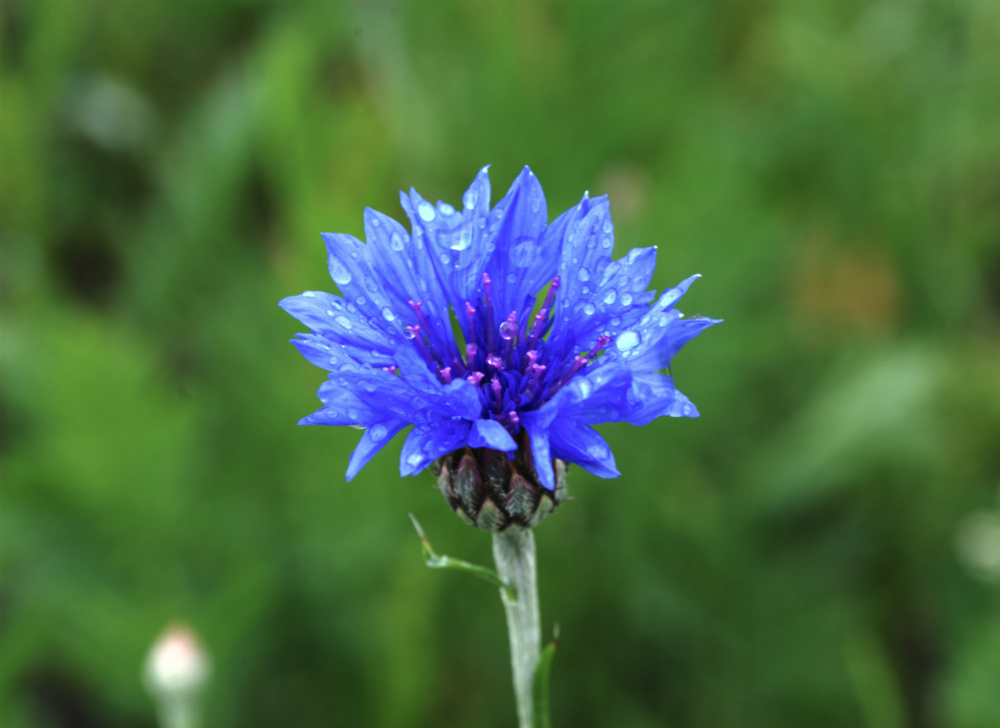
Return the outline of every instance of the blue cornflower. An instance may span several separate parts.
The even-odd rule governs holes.
[[[641,426],[660,416],[698,417],[697,409],[662,371],[685,343],[719,320],[703,317],[685,318],[674,306],[698,276],[692,276],[659,295],[647,289],[655,266],[656,248],[637,248],[613,262],[613,228],[606,196],[584,199],[549,224],[542,186],[526,166],[501,202],[490,208],[490,181],[484,167],[463,196],[461,211],[442,201],[432,205],[412,190],[400,198],[413,230],[409,232],[393,218],[368,208],[364,214],[366,244],[347,234],[324,233],[331,276],[342,295],[313,290],[281,300],[280,305],[312,331],[291,340],[307,359],[330,373],[317,392],[324,406],[299,424],[350,425],[366,428],[346,470],[348,481],[401,429],[412,425],[401,452],[400,475],[414,474],[449,454],[477,452],[520,463],[523,476],[553,491],[560,459],[602,477],[619,476],[612,452],[592,424],[621,420]]]

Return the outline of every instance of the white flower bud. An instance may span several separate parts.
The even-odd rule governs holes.
[[[144,674],[147,687],[159,703],[162,726],[191,726],[195,724],[196,704],[198,696],[210,673],[209,659],[192,630],[183,624],[174,624],[167,627],[153,645],[146,659]]]

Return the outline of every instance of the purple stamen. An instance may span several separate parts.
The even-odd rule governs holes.
[[[601,335],[598,338],[597,342],[591,351],[584,355],[585,358],[591,357],[599,351],[603,350],[612,340],[611,336]]]
[[[404,329],[406,333],[404,335],[415,342],[427,361],[433,364],[435,360],[428,348],[423,339],[419,334],[421,327],[418,325],[405,325]]]
[[[398,371],[397,366],[395,365],[391,365],[386,367],[381,367],[382,370],[389,373],[394,374]]]
[[[467,381],[478,387],[485,375],[483,372],[478,371],[474,371],[465,377]]]
[[[474,343],[466,343],[466,350],[467,359],[471,364],[472,359],[476,356],[478,352],[478,346]]]
[[[586,356],[582,357],[578,355],[574,357],[574,363],[571,369],[563,379],[560,386],[564,384],[580,369],[588,363],[588,360]]]
[[[494,354],[489,354],[487,357],[487,363],[499,372],[503,369],[503,360],[498,356]]]
[[[519,424],[519,417],[518,412],[513,410],[508,414],[511,424],[515,425],[515,426]]]
[[[445,367],[440,370],[439,375],[445,385],[452,381],[451,371],[451,367]]]
[[[548,309],[543,307],[535,316],[528,340],[528,345],[533,345],[537,340],[542,328],[543,324],[547,317],[548,313]]]
[[[497,405],[497,411],[499,412],[503,409],[502,389],[502,385],[498,378],[494,378],[491,383],[491,387],[494,393]]]

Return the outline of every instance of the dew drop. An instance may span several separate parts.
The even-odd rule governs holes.
[[[577,276],[580,281],[585,282],[590,279],[590,273],[585,267],[581,267],[577,272]]]
[[[511,284],[515,283],[517,280],[517,276],[513,273],[509,273],[506,277],[507,282]]]
[[[596,312],[596,308],[593,304],[588,302],[584,305],[583,310],[586,315],[591,316]]]
[[[628,293],[624,293],[621,297],[621,302],[623,306],[630,306],[633,301],[633,296]]]
[[[608,236],[603,236],[601,242],[601,244],[604,249],[610,249],[612,246],[612,239]]]
[[[499,326],[499,333],[501,338],[508,341],[514,338],[517,332],[517,324],[506,320]]]
[[[402,237],[399,233],[393,233],[390,239],[390,246],[393,250],[398,252],[403,250],[404,244]]]
[[[640,341],[639,335],[633,331],[626,331],[618,336],[615,342],[618,350],[624,352],[632,349],[639,345]]]
[[[602,229],[604,233],[611,233],[613,228],[610,218],[606,218],[603,224]]]
[[[453,206],[447,203],[439,202],[438,209],[442,215],[447,216],[454,214],[455,210]]]
[[[659,305],[664,308],[671,306],[679,300],[682,294],[679,288],[671,288],[664,293],[660,298]]]
[[[439,257],[439,261],[440,260],[442,264],[446,265],[450,263],[451,259],[449,255],[445,253],[441,253]]]
[[[329,268],[332,279],[340,286],[349,284],[352,278],[351,274],[343,264],[338,260],[331,256],[329,259]]]
[[[603,460],[607,458],[607,448],[599,444],[595,443],[587,447],[587,452],[594,460]]]
[[[376,228],[380,226],[380,221],[378,217],[372,217],[372,226]]]
[[[377,442],[385,438],[387,431],[385,426],[381,424],[374,424],[369,430],[369,435],[372,440]]]
[[[463,225],[459,231],[451,235],[451,241],[449,247],[454,250],[459,251],[467,249],[472,244],[472,235],[471,231],[467,226]]]
[[[374,278],[369,277],[365,279],[365,286],[370,292],[375,293],[378,289],[378,285]]]
[[[391,309],[387,306],[381,309],[382,316],[386,321],[391,322],[395,320],[395,315]]]
[[[363,296],[358,296],[355,300],[356,304],[359,306],[363,306],[366,302],[366,298]]]
[[[592,383],[585,378],[581,377],[575,380],[576,384],[576,388],[579,394],[581,399],[586,399],[591,395],[593,388]]]
[[[311,291],[307,291],[302,294],[302,295],[306,297],[312,298],[315,297],[315,293]]]
[[[413,339],[415,338],[415,334],[413,330],[408,328],[407,328],[405,329],[404,330],[404,336],[408,339]]]
[[[478,197],[477,192],[471,189],[469,189],[464,193],[463,198],[463,204],[466,209],[471,209],[475,207]]]
[[[418,213],[420,218],[425,221],[428,222],[432,221],[436,216],[436,212],[433,206],[429,202],[423,201],[418,204]]]
[[[352,329],[353,325],[351,321],[346,317],[341,315],[335,318],[335,322],[347,329]]]
[[[335,313],[333,310],[329,309],[328,309],[326,312],[328,316],[334,317]]]
[[[530,267],[534,262],[536,255],[534,239],[528,237],[522,237],[516,242],[511,251],[511,260],[515,266],[522,268]]]
[[[419,465],[423,457],[418,453],[413,453],[407,457],[407,462],[411,467],[415,467]]]
[[[610,289],[605,295],[603,299],[605,304],[610,305],[614,303],[616,299],[617,295],[615,289]],[[623,296],[622,301],[624,304],[625,300],[625,296]]]

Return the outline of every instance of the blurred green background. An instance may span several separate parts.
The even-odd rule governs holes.
[[[203,637],[216,671],[205,699],[206,726],[513,726],[514,714],[503,613],[495,589],[460,574],[427,571],[406,512],[416,513],[439,552],[488,563],[489,537],[461,524],[433,489],[431,475],[399,480],[399,438],[348,486],[343,478],[356,430],[295,427],[323,378],[286,341],[302,327],[276,307],[279,298],[308,289],[332,290],[319,231],[361,232],[364,205],[402,217],[395,191],[414,185],[428,198],[456,201],[481,165],[490,162],[496,200],[526,162],[543,182],[552,218],[589,191],[610,194],[620,255],[633,246],[659,245],[657,289],[702,272],[683,310],[727,319],[679,355],[672,372],[703,418],[603,427],[624,476],[609,482],[572,470],[573,499],[537,530],[545,632],[557,620],[563,634],[552,677],[556,726],[975,728],[1000,724],[1000,178],[1000,2],[737,1],[637,3],[556,2],[3,2],[0,128],[3,327],[3,491],[0,724],[14,728],[153,726],[153,707],[138,678],[145,651],[168,620],[187,619]]]

